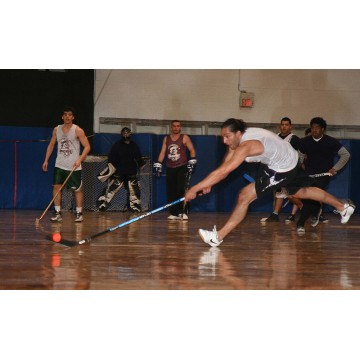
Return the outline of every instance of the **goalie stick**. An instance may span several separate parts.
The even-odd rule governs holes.
[[[180,202],[184,201],[185,197],[179,199],[153,210],[134,218],[127,221],[106,229],[106,230],[100,232],[92,235],[84,239],[80,240],[69,240],[61,238],[61,240],[57,243],[68,247],[72,247],[89,243],[94,239],[109,232],[112,232],[120,228],[142,219],[155,213],[159,212]],[[46,240],[52,240],[51,236],[46,236]]]

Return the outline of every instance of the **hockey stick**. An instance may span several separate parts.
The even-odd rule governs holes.
[[[71,176],[75,169],[75,167],[74,167],[69,174],[63,183],[60,188],[53,197],[46,209],[45,209],[43,213],[40,217],[40,218],[35,219],[37,220],[35,222],[37,225],[44,216],[54,201],[55,199],[61,191]]]
[[[183,197],[179,199],[161,207],[154,210],[150,211],[135,218],[129,220],[125,222],[119,224],[113,227],[108,228],[105,230],[98,233],[92,235],[84,239],[78,241],[74,240],[69,240],[63,239],[61,238],[59,242],[56,243],[69,247],[73,247],[75,246],[84,244],[89,243],[94,239],[109,232],[112,232],[120,228],[142,219],[153,214],[161,211],[165,209],[183,201],[184,201],[185,197]],[[53,241],[51,237],[47,236],[46,238],[49,240]]]
[[[317,174],[309,175],[308,176],[312,178],[316,178],[326,176],[334,176],[329,172],[326,172]]]

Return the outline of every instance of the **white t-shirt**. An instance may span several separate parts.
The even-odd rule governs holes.
[[[75,162],[79,159],[80,155],[80,141],[76,135],[76,131],[77,125],[73,124],[68,133],[63,133],[63,125],[58,125],[56,134],[58,143],[57,152],[57,156],[55,166],[61,169],[66,170],[72,170]],[[77,170],[81,170],[81,165],[76,169]]]
[[[286,172],[295,168],[298,162],[298,152],[291,146],[289,142],[285,141],[271,131],[259,128],[248,128],[243,135],[240,143],[249,140],[258,140],[264,145],[264,153],[260,155],[248,157],[244,160],[247,162],[260,162],[267,165],[271,169],[277,172]]]

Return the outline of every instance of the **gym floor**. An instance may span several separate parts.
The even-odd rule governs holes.
[[[360,227],[360,215],[354,214],[347,225],[341,225],[339,215],[326,214],[330,221],[313,228],[307,223],[305,235],[297,235],[295,224],[284,224],[285,214],[281,215],[281,222],[261,225],[259,220],[268,214],[250,212],[244,222],[217,248],[212,248],[202,242],[197,233],[199,227],[211,230],[215,223],[219,229],[228,217],[229,213],[191,213],[189,221],[167,220],[167,212],[156,213],[117,230],[95,238],[91,243],[68,248],[46,239],[52,232],[60,231],[64,239],[80,240],[128,220],[132,214],[119,212],[85,212],[83,223],[74,223],[74,213],[63,211],[63,222],[54,224],[50,222],[50,212],[36,225],[36,219],[42,212],[31,210],[1,210],[0,257],[0,289],[104,289],[108,290],[125,289],[141,290],[200,289],[264,289],[360,289],[360,239],[358,235]]]

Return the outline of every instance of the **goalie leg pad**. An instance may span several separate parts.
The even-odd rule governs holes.
[[[97,207],[98,207],[100,211],[105,211],[110,205],[110,203],[113,198],[120,190],[124,182],[123,180],[118,177],[112,177],[112,178],[108,180],[108,182],[107,186],[103,191],[100,197],[98,198],[97,203]]]
[[[100,173],[97,177],[101,182],[105,182],[106,181],[116,172],[116,168],[110,163],[108,163],[107,167],[103,170]]]
[[[129,204],[131,211],[140,212],[141,212],[141,195],[139,183],[138,179],[134,176],[129,176],[128,181],[129,200]]]

